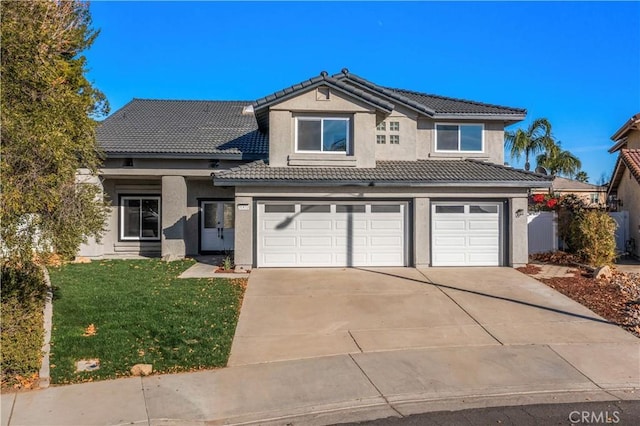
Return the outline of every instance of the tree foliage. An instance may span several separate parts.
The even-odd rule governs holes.
[[[579,171],[575,176],[575,180],[580,181],[578,182],[588,183],[589,179],[588,174],[584,171]]]
[[[574,155],[570,152],[562,149],[560,141],[556,144],[552,145],[543,153],[537,156],[536,158],[538,166],[544,167],[551,175],[562,175],[571,178],[581,169],[581,161]]]
[[[76,184],[76,172],[80,167],[96,173],[101,159],[95,140],[96,118],[109,112],[105,96],[86,79],[86,59],[81,53],[92,44],[98,33],[92,29],[88,4],[78,1],[58,1],[48,0],[32,2],[10,1],[2,2],[1,29],[2,38],[1,53],[2,89],[1,96],[1,137],[2,193],[0,214],[3,257],[13,259],[28,259],[33,255],[34,241],[40,241],[41,248],[69,256],[74,254],[80,244],[88,236],[99,237],[103,229],[106,210],[105,204],[96,201],[100,191],[94,185]]]
[[[554,140],[552,134],[552,128],[550,122],[545,118],[540,118],[533,121],[526,130],[518,129],[515,131],[509,131],[505,132],[505,144],[510,153],[511,157],[518,159],[524,154],[525,158],[525,170],[530,170],[530,164],[529,160],[530,156],[552,149],[554,145]]]

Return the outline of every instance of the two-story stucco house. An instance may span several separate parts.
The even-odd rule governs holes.
[[[550,186],[549,178],[503,166],[503,128],[524,119],[526,110],[382,87],[344,70],[333,76],[324,73],[253,102],[134,100],[107,118],[98,129],[98,142],[107,155],[99,182],[114,206],[103,242],[82,246],[82,256],[109,257],[121,255],[156,255],[168,259],[219,251],[233,250],[238,267],[453,266],[505,265],[520,266],[527,263],[527,199],[530,188]]]
[[[610,137],[615,142],[608,152],[613,153],[618,152],[618,159],[609,185],[608,194],[612,210],[628,212],[629,232],[626,247],[634,257],[640,257],[640,113],[633,116]]]

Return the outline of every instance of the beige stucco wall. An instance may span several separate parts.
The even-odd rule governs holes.
[[[410,238],[413,256],[410,260],[411,266],[428,267],[431,261],[430,211],[431,201],[487,199],[508,201],[503,218],[507,222],[505,228],[509,233],[509,239],[506,245],[506,258],[509,266],[518,267],[528,263],[527,216],[527,190],[516,188],[451,188],[445,187],[439,188],[349,187],[311,187],[236,187],[236,204],[241,203],[250,205],[250,210],[236,213],[236,264],[246,268],[252,268],[255,262],[254,255],[255,204],[256,200],[283,198],[298,200],[306,198],[363,200],[380,199],[411,201],[413,205],[410,218],[413,232]]]
[[[271,106],[269,114],[270,164],[275,167],[296,166],[336,166],[375,167],[375,160],[389,160],[412,161],[419,159],[452,159],[471,158],[500,164],[504,164],[504,121],[462,120],[436,120],[418,115],[415,111],[399,105],[389,114],[376,113],[375,108],[340,92],[332,89],[329,100],[318,100],[317,89],[313,89]],[[295,152],[295,117],[302,115],[324,115],[328,113],[352,118],[350,133],[350,143],[353,149],[345,155],[332,153],[304,154]],[[484,150],[477,153],[435,152],[435,123],[483,124]],[[400,123],[400,132],[389,131],[389,124],[392,120]],[[377,144],[376,139],[377,134],[385,134],[386,144]],[[400,144],[390,144],[390,135],[400,135]],[[381,121],[387,122],[385,131],[376,131],[376,125]]]
[[[297,96],[283,101],[270,107],[269,116],[269,161],[271,166],[282,167],[289,165],[312,166],[336,166],[375,167],[374,140],[375,121],[376,113],[373,107],[350,97],[336,90],[331,89],[329,100],[320,100],[316,89],[312,89]],[[337,153],[296,153],[295,140],[295,117],[325,115],[331,113],[338,117],[351,118],[351,126],[349,130],[349,149],[345,154]]]
[[[150,256],[154,257],[167,255],[170,259],[196,255],[199,251],[199,199],[234,199],[234,189],[229,187],[214,187],[210,177],[194,177],[166,176],[162,177],[141,179],[103,178],[104,193],[112,206],[106,225],[106,231],[100,243],[93,241],[81,246],[78,255],[92,258],[111,257]],[[161,195],[161,212],[164,241],[119,241],[119,211],[118,204],[120,195]],[[183,233],[180,242],[173,234],[167,238],[164,228],[171,228],[173,233]]]
[[[636,247],[634,255],[636,256],[640,256],[640,185],[636,179],[631,174],[628,169],[625,169],[617,190],[617,196],[620,201],[621,199],[624,205],[618,209],[621,211],[629,211],[629,238],[634,238]]]
[[[632,131],[627,135],[627,139],[626,148],[633,149],[640,149],[640,131]]]

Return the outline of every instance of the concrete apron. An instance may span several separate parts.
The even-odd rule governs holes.
[[[419,270],[408,268],[351,269],[257,269],[251,274],[229,360],[231,366],[343,354],[354,354],[404,349],[470,347],[540,344],[550,345],[639,342],[637,338],[618,327],[610,324],[586,308],[539,282],[510,268],[438,268]]]

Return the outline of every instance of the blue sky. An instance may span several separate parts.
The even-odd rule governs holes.
[[[92,2],[91,7],[94,27],[102,32],[87,53],[90,79],[107,95],[113,112],[133,98],[253,100],[321,73],[322,69],[334,74],[346,66],[350,71],[378,84],[528,109],[527,120],[509,128],[525,127],[533,118],[546,117],[552,122],[557,140],[581,159],[592,183],[610,175],[616,156],[607,153],[611,135],[640,108],[640,2],[324,2]],[[520,168],[524,161],[512,161],[504,158]]]

